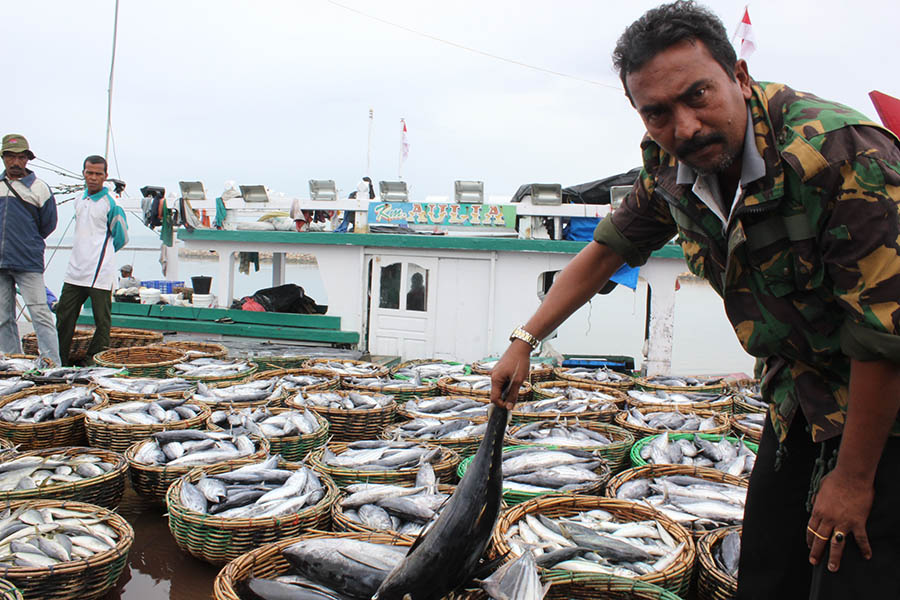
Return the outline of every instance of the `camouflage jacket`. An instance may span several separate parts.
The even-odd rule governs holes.
[[[634,267],[677,234],[691,272],[707,280],[724,301],[726,313],[743,347],[752,355],[767,358],[762,386],[776,434],[783,440],[799,407],[808,421],[814,442],[841,434],[847,408],[851,359],[900,361],[900,143],[897,138],[856,111],[776,83],[754,82],[749,106],[757,147],[765,163],[766,174],[742,189],[725,232],[719,219],[686,185],[676,185],[677,161],[646,136],[642,143],[644,167],[634,187],[617,211],[598,225],[593,239],[614,249]],[[895,423],[893,433],[900,434],[900,423]]]

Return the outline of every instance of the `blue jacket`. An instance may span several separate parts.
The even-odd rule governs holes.
[[[19,180],[10,182],[15,190],[25,202],[20,201],[10,190],[6,181],[0,182],[0,269],[27,272],[44,272],[44,259],[45,239],[53,232],[57,225],[57,209],[55,199],[48,185],[35,177],[34,172],[28,171],[27,175]],[[0,177],[6,178],[5,170]]]

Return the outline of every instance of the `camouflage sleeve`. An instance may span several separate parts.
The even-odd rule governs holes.
[[[842,129],[837,144],[852,149],[853,156],[834,165],[834,181],[824,228],[820,234],[822,258],[831,278],[835,297],[848,313],[840,332],[842,350],[847,356],[859,360],[889,360],[900,363],[900,143],[884,131],[874,127],[847,127]],[[829,148],[823,148],[823,154],[829,155]]]

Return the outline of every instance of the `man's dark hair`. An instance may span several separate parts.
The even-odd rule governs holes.
[[[105,172],[108,172],[108,166],[107,161],[104,157],[97,155],[89,155],[84,161],[83,166],[83,170],[85,169],[88,163],[93,164],[102,164]]]
[[[613,53],[613,64],[618,71],[627,95],[631,97],[626,84],[626,75],[640,69],[662,51],[682,41],[700,41],[730,77],[734,81],[734,68],[737,58],[722,22],[712,11],[689,0],[678,0],[650,10],[629,26],[620,37]]]

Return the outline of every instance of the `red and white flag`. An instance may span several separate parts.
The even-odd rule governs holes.
[[[405,119],[401,119],[402,130],[401,139],[401,162],[406,160],[408,157],[409,149],[409,145],[407,137],[407,129]]]
[[[735,41],[740,39],[740,58],[744,59],[750,56],[756,49],[756,42],[747,6],[745,6],[745,12],[735,31],[733,38]]]

